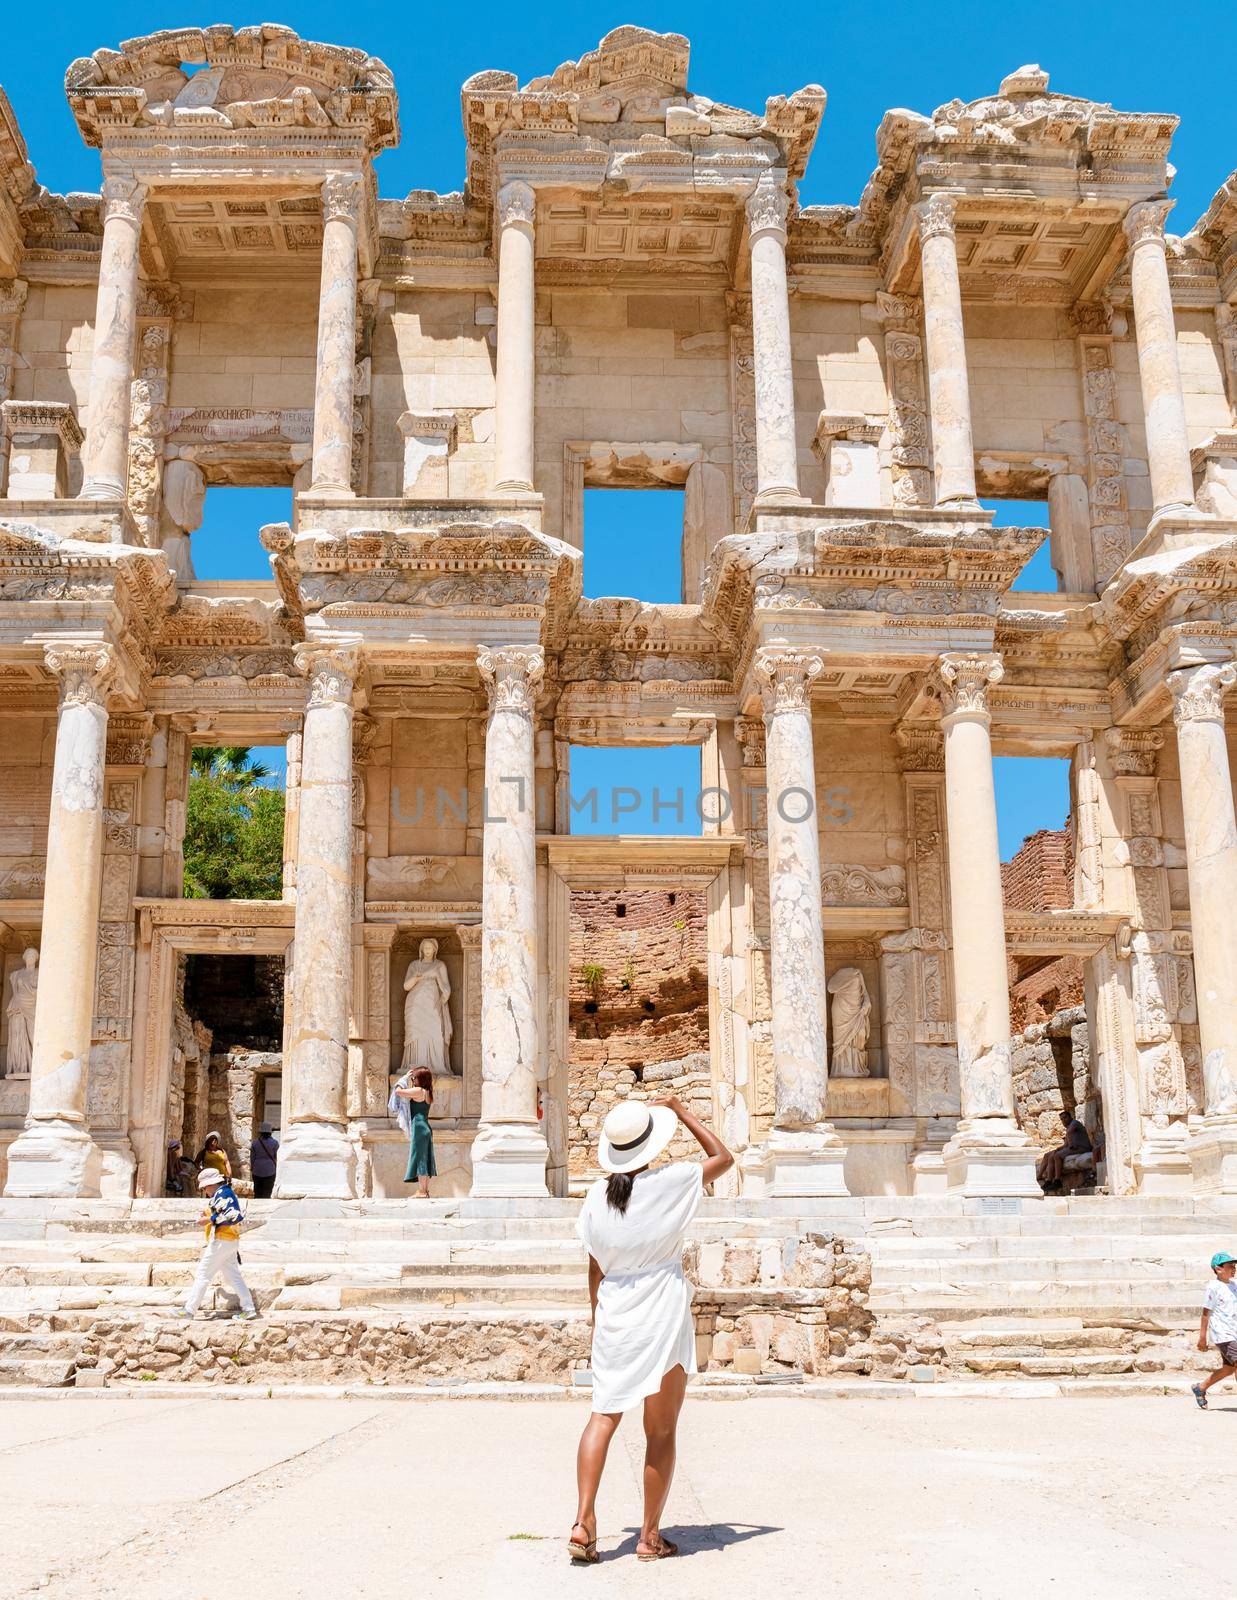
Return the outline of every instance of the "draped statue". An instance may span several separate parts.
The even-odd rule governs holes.
[[[827,989],[832,998],[830,1031],[832,1042],[832,1072],[835,1077],[861,1078],[870,1076],[866,1053],[870,1024],[871,1000],[861,971],[853,967],[844,967],[835,972],[828,982]]]
[[[451,988],[445,964],[437,957],[438,945],[436,940],[427,938],[420,942],[418,957],[409,963],[405,974],[404,1043],[401,1070],[406,1074],[419,1067],[426,1067],[436,1076],[452,1076],[449,1049],[453,1031],[449,1007]]]
[[[6,1075],[10,1078],[29,1078],[31,1073],[32,1052],[36,998],[39,976],[37,950],[30,948],[23,953],[23,965],[14,971],[10,980],[10,998],[6,1011],[8,1023],[8,1035],[6,1055]]]

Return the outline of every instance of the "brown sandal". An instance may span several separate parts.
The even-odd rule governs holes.
[[[644,1552],[637,1550],[637,1560],[642,1561],[654,1561],[675,1556],[679,1553],[679,1546],[664,1538],[660,1539],[661,1548],[655,1551]]]
[[[575,1538],[575,1529],[583,1527],[583,1524],[578,1523],[573,1526],[572,1536],[567,1543],[571,1561],[588,1564],[599,1562],[595,1536],[592,1540],[581,1541]]]

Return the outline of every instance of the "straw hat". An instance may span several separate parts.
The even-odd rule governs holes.
[[[599,1139],[598,1160],[602,1169],[611,1173],[628,1173],[647,1165],[668,1145],[678,1127],[678,1116],[669,1108],[635,1100],[629,1100],[614,1107],[605,1118]]]
[[[223,1175],[215,1168],[206,1168],[200,1173],[198,1181],[199,1189],[204,1190],[210,1189],[225,1182]]]

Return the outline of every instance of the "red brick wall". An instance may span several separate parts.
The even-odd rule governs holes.
[[[1039,911],[1070,908],[1073,903],[1073,861],[1070,829],[1041,830],[1027,837],[1014,857],[1001,868],[1005,904],[1018,910]]]

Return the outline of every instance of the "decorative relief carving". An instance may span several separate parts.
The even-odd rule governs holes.
[[[922,321],[922,301],[901,299],[882,293],[878,295],[878,312],[886,325],[885,348],[890,405],[889,424],[894,503],[897,507],[933,504],[929,413],[920,328]]]
[[[504,229],[513,225],[531,227],[535,226],[536,208],[536,193],[530,185],[520,180],[512,180],[502,185],[498,190],[495,209],[499,228]]]
[[[780,234],[784,241],[789,210],[789,202],[782,186],[772,172],[766,172],[760,178],[755,189],[746,202],[746,210],[750,232],[753,238],[758,234],[769,232]]]
[[[1076,854],[1074,896],[1075,908],[1081,911],[1095,911],[1103,909],[1104,895],[1102,838],[1100,808],[1100,784],[1096,766],[1095,744],[1089,740],[1079,745],[1075,757],[1075,791],[1074,822],[1076,833]]]
[[[1155,777],[1159,752],[1164,742],[1164,735],[1156,730],[1137,730],[1121,728],[1112,728],[1105,731],[1105,742],[1108,748],[1110,765],[1117,776]]]
[[[1190,722],[1204,720],[1224,723],[1224,694],[1237,680],[1237,667],[1230,663],[1201,665],[1169,672],[1165,680],[1172,696],[1174,723],[1179,727]]]
[[[544,654],[539,648],[525,649],[517,647],[490,648],[482,647],[478,654],[478,668],[488,696],[491,714],[508,710],[529,717],[534,714],[537,687],[544,675],[545,665]]]
[[[120,218],[139,227],[148,192],[145,185],[132,177],[113,175],[104,179],[102,184],[103,214],[104,226],[114,218]]]
[[[295,652],[295,665],[309,680],[308,706],[312,708],[332,704],[350,704],[360,667],[360,642],[328,641],[315,641],[299,647]]]
[[[114,651],[109,644],[67,641],[44,645],[44,658],[47,668],[60,678],[60,706],[91,704],[106,707],[107,692],[116,669]]]
[[[822,903],[826,906],[902,906],[906,904],[906,870],[899,864],[890,864],[880,868],[855,864],[826,865],[821,872]]]
[[[775,715],[786,712],[807,712],[810,707],[810,694],[812,682],[822,674],[824,663],[819,653],[767,647],[758,651],[753,662],[753,671],[761,692],[762,701],[766,715]]]
[[[731,295],[730,300],[730,388],[733,474],[734,528],[737,532],[747,526],[757,485],[756,454],[755,364],[750,295]]]
[[[1174,200],[1152,200],[1133,204],[1123,220],[1122,226],[1132,250],[1145,243],[1155,243],[1162,248],[1165,241],[1165,226],[1168,215],[1175,205]]]
[[[360,176],[353,173],[334,172],[328,175],[321,187],[322,215],[324,223],[338,220],[356,226],[359,220],[364,197],[364,185]]]
[[[894,731],[897,745],[896,761],[901,772],[918,771],[944,772],[944,746],[943,735],[939,727],[903,724]]]
[[[938,237],[954,237],[957,206],[957,197],[942,193],[936,193],[914,207],[920,239],[924,241]]]
[[[998,656],[978,653],[949,653],[940,657],[935,668],[935,686],[942,704],[943,715],[948,717],[960,714],[989,715],[988,689],[1002,681],[1004,670]]]
[[[1098,583],[1102,586],[1126,559],[1130,546],[1130,531],[1124,477],[1125,436],[1117,416],[1117,391],[1110,336],[1081,335],[1078,342],[1087,446],[1088,495],[1093,557]]]
[[[762,719],[751,717],[737,717],[734,723],[735,736],[741,748],[743,766],[750,768],[764,768],[766,761],[765,729]]]

